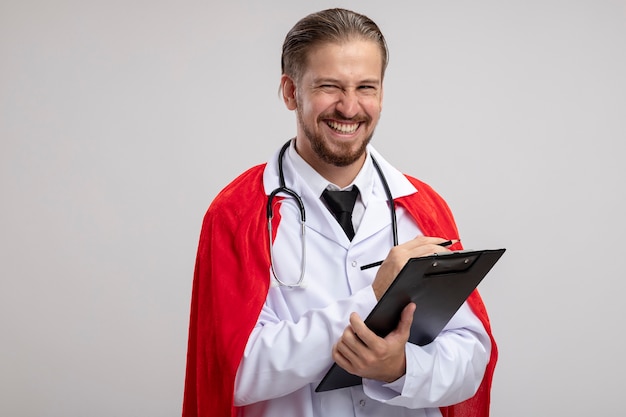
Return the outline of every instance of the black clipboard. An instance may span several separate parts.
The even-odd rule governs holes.
[[[422,346],[431,343],[446,325],[469,296],[504,253],[505,249],[461,251],[410,259],[401,271],[366,319],[365,324],[380,337],[386,336],[396,327],[405,306],[414,301],[416,307],[409,342]],[[315,390],[321,392],[358,385],[362,383],[361,377],[349,373],[334,363]]]

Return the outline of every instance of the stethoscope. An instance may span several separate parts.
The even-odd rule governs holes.
[[[278,156],[279,186],[269,194],[266,207],[269,238],[270,266],[273,275],[279,286],[290,288],[303,287],[302,283],[305,275],[306,253],[306,241],[305,237],[306,219],[305,208],[301,197],[294,191],[286,186],[284,177],[283,166],[283,160],[285,152],[290,147],[291,139],[283,145]],[[294,284],[288,284],[282,281],[277,275],[274,267],[273,236],[273,230],[272,226],[273,212],[272,206],[274,198],[280,193],[286,194],[290,196],[296,201],[300,214],[302,251],[301,252],[301,273],[298,281]],[[372,163],[381,181],[388,201],[390,210],[393,239],[393,246],[398,245],[397,221],[396,215],[395,204],[389,186],[383,173],[379,165],[372,155]]]

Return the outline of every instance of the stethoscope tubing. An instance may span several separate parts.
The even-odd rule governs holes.
[[[305,276],[306,254],[306,241],[305,237],[306,221],[306,211],[301,197],[296,192],[285,185],[283,166],[283,162],[285,151],[290,147],[291,139],[284,144],[279,153],[278,157],[279,187],[273,190],[268,196],[266,207],[266,215],[268,223],[270,262],[270,267],[276,281],[281,286],[291,288],[301,287]],[[288,284],[279,279],[274,268],[275,260],[273,248],[273,230],[272,226],[273,212],[272,204],[275,198],[280,193],[286,194],[294,199],[297,203],[300,214],[302,248],[301,267],[301,273],[298,281],[294,284]],[[397,220],[395,205],[388,183],[378,163],[372,155],[372,161],[383,186],[388,202],[390,211],[393,241],[394,246],[398,245]]]

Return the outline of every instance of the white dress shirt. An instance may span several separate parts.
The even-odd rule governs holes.
[[[293,142],[283,161],[286,185],[300,195],[306,209],[306,265],[303,286],[299,288],[280,287],[273,278],[264,306],[248,341],[237,375],[235,387],[235,405],[242,406],[240,416],[300,416],[305,417],[342,416],[428,417],[441,416],[438,407],[457,403],[472,396],[481,382],[490,352],[490,340],[482,324],[467,305],[463,305],[434,342],[422,347],[408,343],[405,348],[407,367],[405,376],[392,383],[363,379],[363,385],[315,394],[315,388],[332,363],[331,349],[349,323],[349,315],[356,311],[364,320],[377,302],[372,287],[377,268],[360,271],[360,266],[385,258],[392,245],[391,219],[384,189],[371,161],[373,155],[382,169],[395,199],[416,192],[414,186],[369,145],[366,163],[353,183],[361,190],[353,216],[356,234],[351,242],[320,199],[321,192],[330,184],[297,155]],[[281,219],[274,242],[275,272],[287,284],[297,282],[301,271],[301,242],[298,206],[287,197],[280,205]],[[397,210],[399,243],[403,243],[421,234],[417,223],[399,206]],[[267,195],[278,186],[277,153],[264,170],[264,184]]]

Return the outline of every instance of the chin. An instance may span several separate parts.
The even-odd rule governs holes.
[[[321,141],[312,143],[314,151],[320,159],[329,164],[339,167],[343,167],[351,165],[361,159],[366,152],[366,148],[371,138],[371,136],[357,143],[341,143],[331,148]]]

